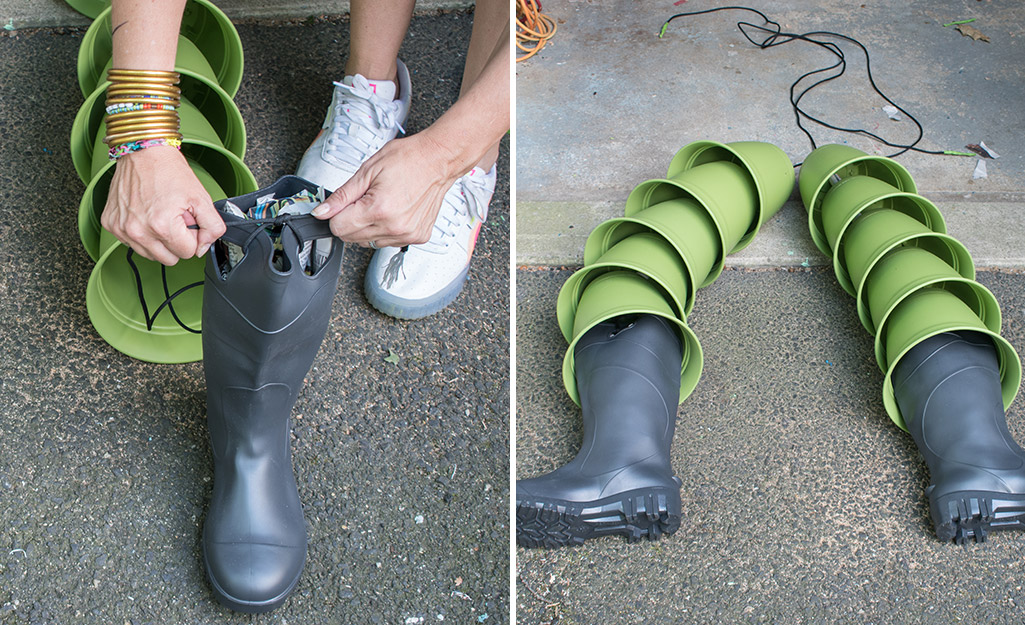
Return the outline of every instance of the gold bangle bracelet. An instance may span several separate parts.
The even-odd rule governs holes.
[[[110,147],[150,139],[173,139],[182,140],[181,133],[171,133],[164,131],[152,131],[150,132],[139,132],[110,135],[106,136],[103,141]]]
[[[110,68],[107,74],[108,79],[112,81],[121,80],[151,81],[158,80],[168,82],[176,82],[180,79],[180,75],[178,71],[158,70],[144,70],[126,69]]]
[[[171,99],[180,99],[180,89],[176,87],[160,88],[153,87],[141,88],[133,86],[125,87],[120,87],[112,86],[107,88],[107,99],[122,96],[140,96],[138,95],[148,96],[165,97]]]
[[[167,133],[178,133],[181,129],[176,125],[171,125],[160,123],[142,123],[138,124],[125,125],[113,127],[108,125],[107,132],[107,136],[115,136],[128,133],[142,131],[161,131]]]
[[[180,106],[180,100],[168,98],[158,98],[139,96],[119,96],[112,98],[107,98],[105,102],[105,106],[111,106],[117,104],[143,104],[168,105],[177,108]]]
[[[107,88],[107,93],[129,93],[153,91],[164,93],[170,93],[175,94],[180,93],[180,87],[164,83],[144,84],[120,83],[111,83]]]

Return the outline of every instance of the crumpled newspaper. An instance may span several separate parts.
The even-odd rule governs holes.
[[[295,195],[279,198],[269,194],[258,198],[256,204],[247,211],[243,211],[229,200],[224,203],[224,210],[235,216],[245,219],[272,219],[282,215],[295,215],[310,214],[325,198],[325,190],[321,187],[314,193],[304,189]],[[298,255],[301,269],[311,276],[324,265],[331,251],[333,244],[332,237],[313,241],[305,241]],[[282,252],[280,233],[275,233],[268,229],[275,247],[273,262],[275,269],[285,271],[285,256]],[[244,256],[241,246],[227,241],[228,265],[229,270],[238,264]]]

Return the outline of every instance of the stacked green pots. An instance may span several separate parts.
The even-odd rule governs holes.
[[[711,284],[723,269],[725,256],[748,245],[763,224],[780,209],[792,191],[794,180],[793,166],[786,155],[776,146],[759,142],[720,143],[700,140],[684,147],[673,157],[666,178],[646,181],[633,190],[627,200],[624,216],[603,222],[588,236],[584,253],[584,267],[571,276],[560,291],[557,307],[558,323],[569,345],[563,364],[563,381],[572,400],[579,402],[575,379],[574,350],[577,342],[592,326],[615,317],[642,314],[656,315],[672,321],[679,331],[683,347],[680,393],[681,402],[694,390],[702,370],[702,352],[698,339],[686,323],[698,288]]]
[[[145,300],[151,316],[170,295],[189,285],[203,282],[203,260],[194,258],[166,267],[137,255],[132,258],[138,272],[138,281],[128,259],[128,249],[99,225],[116,166],[109,160],[103,139],[106,134],[105,117],[106,73],[112,64],[111,11],[107,2],[78,3],[97,17],[84,36],[78,58],[79,85],[86,98],[73,123],[70,141],[72,161],[79,176],[87,186],[79,207],[78,222],[80,238],[89,256],[96,262],[87,287],[87,305],[90,319],[100,335],[116,349],[141,360],[166,363],[195,361],[202,358],[201,337],[193,331],[201,328],[202,286],[190,289],[173,299],[173,305],[162,308],[149,327],[141,300]],[[243,161],[246,147],[246,133],[241,114],[233,99],[241,83],[243,63],[241,40],[228,18],[208,0],[188,0],[183,13],[175,70],[181,75],[181,102],[179,114],[183,140],[181,150],[191,168],[213,200],[246,194],[259,188],[254,177]]]
[[[875,358],[884,375],[883,400],[888,414],[899,427],[906,428],[893,394],[892,375],[899,360],[921,341],[946,331],[973,330],[990,335],[999,353],[1002,397],[1005,409],[1015,397],[1021,382],[1021,363],[1013,347],[1001,335],[1001,309],[990,291],[975,281],[975,267],[969,252],[959,241],[946,234],[946,225],[937,207],[916,192],[915,183],[904,167],[889,158],[868,155],[846,145],[825,145],[813,151],[804,162],[799,181],[800,194],[807,211],[810,234],[818,248],[833,259],[834,272],[841,286],[855,298],[859,317],[866,330],[875,336]]]

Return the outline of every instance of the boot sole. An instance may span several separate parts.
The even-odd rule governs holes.
[[[976,543],[986,542],[988,532],[1008,530],[1025,530],[1025,494],[1014,494],[985,491],[957,491],[934,498],[930,495],[931,512],[937,537],[943,541],[953,541],[957,544],[964,544],[973,538]]]
[[[643,537],[653,541],[679,530],[681,522],[681,502],[679,489],[663,488],[652,488],[631,491],[608,498],[589,502],[573,502],[540,498],[517,501],[517,545],[528,548],[553,548],[583,544],[586,540],[605,536],[622,535],[631,543],[639,542]]]

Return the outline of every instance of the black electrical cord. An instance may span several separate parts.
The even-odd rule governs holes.
[[[836,63],[804,73],[790,85],[790,100],[799,129],[807,136],[814,150],[817,146],[815,139],[802,122],[802,118],[832,130],[867,136],[887,146],[899,149],[888,157],[892,158],[910,150],[927,154],[942,155],[974,156],[970,153],[949,151],[929,150],[917,146],[924,136],[923,127],[913,115],[882,92],[873,78],[868,49],[860,42],[852,37],[829,31],[816,31],[800,34],[783,32],[779,23],[770,19],[763,13],[753,8],[741,6],[728,6],[676,14],[665,21],[658,35],[662,39],[671,21],[678,18],[731,10],[754,12],[764,20],[763,26],[740,20],[736,25],[746,39],[758,48],[766,49],[799,40],[811,43],[828,51],[836,57]],[[848,65],[842,47],[831,41],[820,40],[815,37],[832,37],[855,44],[864,53],[868,80],[875,93],[906,116],[917,128],[917,136],[910,144],[904,144],[891,142],[863,128],[848,128],[831,124],[810,114],[800,106],[801,100],[812,90],[843,75]],[[798,89],[804,79],[836,69],[840,70],[815,81],[797,94]],[[765,39],[757,40],[745,28],[766,33]]]

